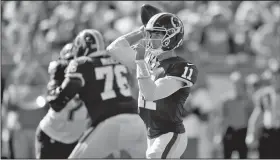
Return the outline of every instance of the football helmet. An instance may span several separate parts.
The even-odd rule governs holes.
[[[59,57],[60,59],[69,60],[73,58],[73,55],[71,51],[72,51],[73,44],[71,43],[69,43],[65,45],[60,52],[59,56],[61,57]]]
[[[97,55],[103,51],[105,50],[105,46],[103,37],[100,32],[94,29],[86,29],[82,31],[81,31],[74,40],[73,43],[73,55],[74,53],[75,57],[86,56],[93,55],[91,54]]]
[[[181,45],[183,41],[184,33],[184,28],[183,23],[178,17],[173,14],[169,13],[159,13],[155,15],[148,21],[148,22],[145,28],[146,34],[146,39],[145,37],[146,43],[146,51],[149,52],[155,56],[157,56],[166,51],[170,51],[173,50]],[[156,47],[153,43],[158,40],[160,41],[160,46]],[[153,34],[160,34],[162,38],[153,38]]]

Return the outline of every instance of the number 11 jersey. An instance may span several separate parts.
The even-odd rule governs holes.
[[[156,66],[152,73],[152,80],[155,81],[160,78],[172,78],[183,82],[187,85],[169,96],[165,98],[153,101],[145,101],[143,97],[139,92],[138,105],[141,117],[144,121],[148,130],[148,134],[149,138],[155,138],[163,134],[170,132],[180,133],[184,133],[185,129],[182,121],[184,110],[184,104],[188,96],[189,96],[190,88],[196,82],[198,71],[195,65],[191,63],[187,62],[182,58],[178,57],[173,57],[164,60],[160,62],[156,62],[156,65],[150,64],[151,68]]]
[[[92,125],[95,126],[106,119],[119,114],[124,113],[137,113],[137,103],[135,99],[133,99],[128,81],[129,72],[125,66],[115,61],[109,56],[105,55],[102,55],[98,57],[80,57],[71,61],[68,67],[67,67],[65,76],[67,77],[77,78],[81,80],[83,84],[81,88],[77,92],[79,96],[84,103],[92,120]]]

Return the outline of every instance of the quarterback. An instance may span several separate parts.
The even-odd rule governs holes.
[[[146,158],[180,158],[187,146],[187,135],[182,121],[184,108],[183,106],[189,94],[191,88],[196,82],[198,71],[194,64],[179,57],[174,53],[174,49],[181,45],[183,41],[184,30],[183,23],[178,17],[173,14],[163,12],[155,15],[149,20],[146,26],[116,39],[107,49],[108,53],[120,60],[129,67],[136,67],[139,90],[138,105],[141,117],[145,122],[148,134],[148,147],[146,153]],[[126,58],[122,58],[124,53],[127,54]],[[137,57],[133,59],[127,59],[131,57]]]

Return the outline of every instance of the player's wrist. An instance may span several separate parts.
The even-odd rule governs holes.
[[[143,28],[141,26],[138,30],[137,28],[136,30],[129,33],[123,36],[122,37],[128,42],[130,46],[136,43],[140,40],[144,38],[145,36],[145,32]]]
[[[147,63],[143,60],[137,60],[135,61],[137,68],[137,79],[151,78],[150,77],[150,71]]]

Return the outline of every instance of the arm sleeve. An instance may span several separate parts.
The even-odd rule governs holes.
[[[136,56],[137,50],[129,45],[129,43],[123,38],[118,38],[118,39],[111,43],[107,48],[107,53],[117,60],[118,61],[127,67],[132,70],[136,68],[136,66],[134,62]]]

